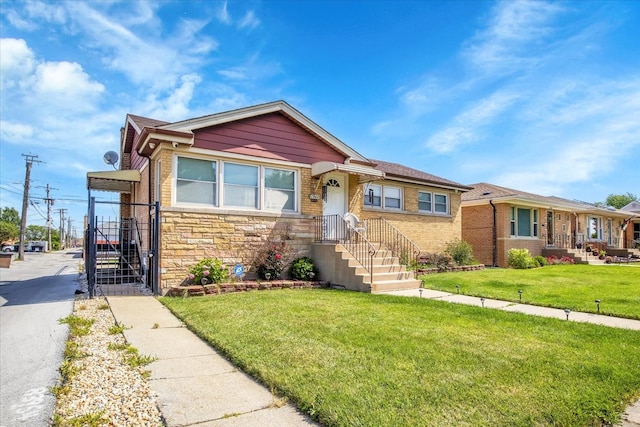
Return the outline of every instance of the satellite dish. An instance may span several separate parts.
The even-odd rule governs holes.
[[[106,164],[114,166],[114,169],[116,169],[115,164],[118,162],[119,158],[118,154],[114,151],[109,151],[104,154],[103,159]]]

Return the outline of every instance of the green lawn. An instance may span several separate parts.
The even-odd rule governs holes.
[[[216,297],[160,299],[195,332],[229,357],[232,362],[296,404],[326,426],[532,426],[538,425],[596,426],[617,421],[625,406],[640,396],[640,332],[536,317],[431,300],[330,290],[279,290],[230,294]]]
[[[630,266],[624,265],[558,265],[526,270],[510,269],[488,269],[481,271],[436,274],[421,276],[423,287],[455,293],[458,292],[457,285],[461,294],[519,302],[518,290],[522,290],[522,303],[561,308],[568,308],[574,311],[597,313],[596,299],[601,300],[600,307],[601,313],[640,320],[640,266]]]

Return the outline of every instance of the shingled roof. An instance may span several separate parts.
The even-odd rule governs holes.
[[[417,181],[423,183],[439,186],[450,187],[464,191],[471,190],[472,188],[456,182],[437,176],[415,169],[400,164],[379,160],[369,159],[376,164],[375,169],[384,172],[387,179],[393,179]]]

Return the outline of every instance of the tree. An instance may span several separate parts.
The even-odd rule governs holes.
[[[621,195],[610,194],[607,198],[605,202],[606,206],[610,206],[615,208],[620,209],[630,203],[639,200],[637,196],[629,192],[625,193],[627,194]]]
[[[25,235],[25,239],[28,241],[40,241],[47,240],[47,228],[43,226],[35,225],[29,225],[26,230]]]
[[[0,242],[7,242],[7,243],[16,241],[19,237],[19,233],[20,231],[19,226],[7,221],[0,221]]]
[[[4,207],[0,213],[0,222],[6,222],[11,223],[15,225],[19,228],[21,223],[21,219],[18,211],[14,208]]]

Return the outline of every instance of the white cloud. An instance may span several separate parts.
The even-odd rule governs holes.
[[[216,16],[219,21],[225,24],[230,25],[231,23],[231,18],[228,11],[228,3],[226,0],[222,2],[221,6],[218,10]]]
[[[551,22],[558,14],[564,10],[560,4],[541,1],[506,1],[497,3],[493,10],[488,27],[473,38],[462,52],[463,56],[475,70],[497,75],[509,74],[518,70],[531,68],[538,63],[547,46],[543,43],[552,32]]]
[[[27,142],[34,134],[34,129],[29,125],[4,120],[0,120],[0,139],[9,143],[15,144],[19,144]]]
[[[149,97],[146,102],[149,113],[152,117],[157,117],[167,121],[176,121],[184,119],[188,117],[190,112],[189,104],[193,96],[196,85],[202,80],[197,74],[186,75],[181,77],[181,84],[169,95],[160,100],[153,96]],[[149,109],[149,105],[154,107]]]
[[[40,64],[37,68],[36,73],[37,77],[35,87],[37,93],[49,96],[62,96],[66,98],[63,102],[67,103],[73,101],[78,102],[84,100],[88,97],[93,97],[104,92],[105,88],[102,84],[92,81],[79,64],[64,61],[62,62],[48,62]]]
[[[426,146],[437,153],[446,153],[451,152],[460,146],[481,140],[483,139],[482,128],[489,125],[519,98],[517,94],[504,91],[502,92],[497,92],[488,97],[476,103],[469,108],[459,114],[443,129],[437,132],[427,140]]]
[[[249,29],[253,29],[259,26],[261,23],[260,19],[256,17],[255,13],[251,10],[252,11],[247,11],[244,16],[240,21],[238,24],[238,28],[242,29],[246,28]]]
[[[30,78],[35,66],[35,62],[34,54],[23,39],[3,38],[0,41],[0,50],[2,53],[0,56],[0,64],[1,90],[4,91],[19,86],[25,86],[25,80]]]

